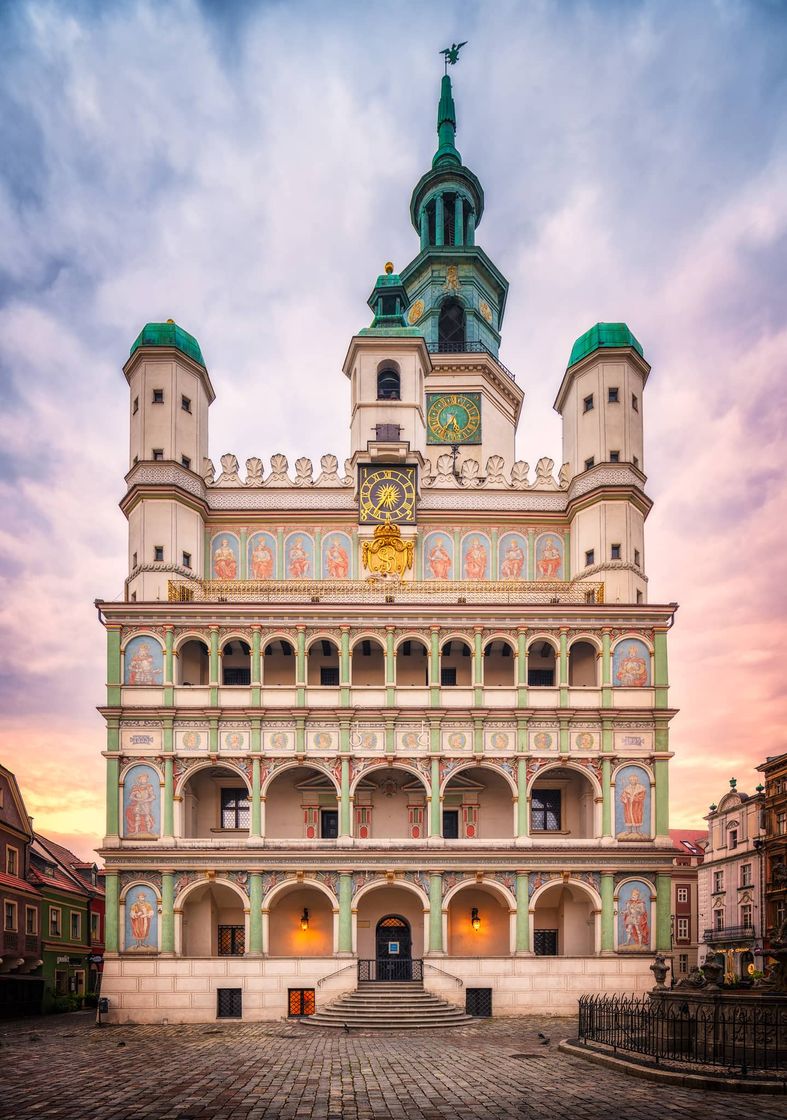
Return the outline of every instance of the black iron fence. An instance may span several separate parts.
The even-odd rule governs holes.
[[[613,1050],[640,1056],[654,1064],[664,1061],[719,1067],[745,1075],[752,1072],[787,1069],[787,1004],[760,1000],[749,1005],[733,1004],[725,1006],[719,998],[708,1002],[694,1002],[677,998],[582,996],[579,1001],[579,1038],[580,1042],[601,1044]]]
[[[755,937],[755,930],[753,926],[749,925],[743,926],[734,926],[718,929],[713,928],[705,929],[703,939],[706,943],[717,942],[721,942],[731,940],[753,940]]]
[[[414,959],[379,958],[370,960],[358,959],[358,982],[372,982],[423,981],[423,959]]]
[[[427,343],[427,348],[430,353],[446,354],[453,353],[487,353],[512,381],[516,380],[514,374],[504,365],[493,351],[481,341],[441,341]]]

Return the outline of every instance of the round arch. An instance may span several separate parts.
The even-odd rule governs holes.
[[[425,891],[417,885],[408,880],[398,878],[390,881],[386,878],[380,878],[365,884],[357,891],[352,903],[353,909],[357,910],[359,904],[364,897],[376,890],[391,886],[402,888],[414,894],[421,902],[425,913],[429,912],[429,900]]]
[[[527,787],[527,794],[529,798],[535,782],[542,780],[549,772],[560,769],[570,769],[588,779],[596,797],[602,797],[602,788],[601,783],[594,773],[588,768],[575,761],[571,760],[566,756],[559,756],[538,769],[531,778]]]
[[[516,900],[514,896],[503,884],[491,879],[484,878],[480,882],[475,879],[469,879],[459,882],[448,891],[442,901],[444,911],[457,894],[468,888],[486,888],[499,896],[512,913],[516,911]]]
[[[373,642],[380,646],[385,654],[386,644],[385,639],[378,634],[372,633],[362,633],[355,636],[350,643],[350,654],[360,644],[364,641]]]
[[[244,910],[248,910],[250,906],[250,897],[235,881],[217,875],[215,878],[209,879],[207,877],[198,879],[184,887],[175,898],[174,910],[181,910],[191,894],[200,887],[213,885],[229,887],[238,897],[244,906]]]
[[[614,655],[614,651],[618,646],[627,641],[637,640],[643,644],[648,650],[652,658],[654,654],[654,650],[653,643],[641,633],[633,632],[626,632],[618,637],[611,646],[611,654]]]
[[[458,632],[453,632],[440,638],[439,648],[441,656],[446,645],[453,641],[461,641],[469,647],[472,654],[474,646],[473,636],[466,633]]]
[[[518,789],[516,779],[503,768],[489,761],[480,758],[476,759],[468,759],[452,770],[441,784],[440,791],[441,797],[445,792],[448,784],[460,773],[469,769],[488,769],[506,780],[514,797],[518,797]]]
[[[375,771],[400,769],[410,773],[419,779],[424,787],[427,798],[431,797],[431,788],[426,776],[419,771],[416,767],[404,760],[396,758],[392,766],[385,760],[363,769],[353,780],[350,787],[350,796],[353,797],[360,782]]]
[[[430,637],[428,634],[407,632],[401,634],[395,638],[394,647],[394,652],[397,652],[402,645],[407,641],[414,642],[418,642],[425,647],[428,653],[430,649]]]
[[[154,883],[145,880],[141,878],[137,878],[127,884],[121,891],[119,895],[119,902],[123,903],[128,895],[134,888],[145,887],[152,890],[159,904],[161,904],[162,899],[160,890]]]
[[[504,642],[511,647],[515,656],[517,655],[518,647],[518,643],[517,638],[506,632],[494,632],[484,639],[482,647],[484,651],[494,642]]]
[[[158,645],[165,652],[165,644],[159,636],[150,631],[140,630],[128,635],[121,643],[121,655],[124,655],[127,647],[131,642],[139,638],[145,638]]]
[[[617,904],[621,890],[630,883],[644,884],[650,889],[650,901],[654,904],[657,900],[657,896],[655,886],[646,874],[632,874],[627,875],[614,885],[614,899]]]
[[[293,758],[286,761],[268,774],[261,786],[261,796],[265,797],[271,785],[276,779],[289,770],[297,768],[312,769],[321,773],[328,777],[333,786],[338,800],[341,791],[334,775],[328,768],[315,759],[307,758],[303,761]]]
[[[573,634],[567,645],[569,652],[573,645],[582,642],[592,645],[598,656],[602,653],[603,645],[596,635],[585,632]]]
[[[245,643],[251,650],[252,642],[251,635],[233,631],[227,634],[220,639],[219,649],[219,653],[222,654],[226,646],[233,641],[239,641]]]
[[[559,641],[552,633],[538,633],[528,636],[526,649],[529,654],[533,646],[539,643],[545,643],[549,645],[557,656],[560,650]]]
[[[119,774],[118,783],[121,788],[125,783],[129,771],[136,766],[143,765],[149,766],[158,775],[160,783],[163,785],[164,781],[164,777],[162,772],[158,765],[147,757],[135,757],[128,762],[123,768]]]
[[[552,878],[541,884],[533,893],[529,900],[529,910],[532,915],[539,900],[544,893],[551,888],[564,883],[569,886],[578,888],[586,894],[592,903],[594,908],[600,912],[602,904],[600,893],[592,886],[586,882],[572,876],[566,882],[560,877]]]
[[[217,761],[209,759],[200,760],[193,766],[188,768],[179,778],[174,791],[176,796],[182,794],[186,784],[199,772],[212,769],[226,769],[231,771],[241,778],[250,796],[252,792],[250,782],[244,771],[236,764],[227,759],[222,758]]]
[[[308,638],[305,645],[305,651],[307,655],[313,646],[319,642],[328,641],[340,651],[340,640],[336,635],[326,631],[315,633]]]
[[[610,777],[610,784],[614,784],[617,774],[623,769],[629,766],[636,765],[645,771],[648,776],[651,786],[655,786],[655,776],[651,766],[644,761],[636,758],[629,758],[621,761],[611,770]]]
[[[263,634],[261,641],[261,650],[262,654],[271,642],[278,641],[287,642],[295,651],[296,645],[291,633],[275,631]]]
[[[280,896],[289,893],[294,889],[299,889],[311,887],[321,892],[329,901],[334,912],[338,913],[339,907],[339,901],[335,894],[320,880],[305,877],[301,880],[291,878],[276,884],[263,896],[262,903],[263,910],[270,910],[272,905],[276,903]]]

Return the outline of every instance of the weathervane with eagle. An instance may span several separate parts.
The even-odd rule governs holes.
[[[449,47],[438,52],[444,56],[445,66],[445,72],[447,73],[448,65],[455,65],[458,60],[460,50],[467,44],[467,41],[459,43],[454,43]]]

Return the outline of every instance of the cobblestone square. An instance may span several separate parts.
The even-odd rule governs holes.
[[[0,1116],[3,1120],[51,1117],[109,1120],[250,1120],[257,1118],[330,1120],[486,1120],[490,1118],[577,1120],[611,1117],[640,1120],[677,1115],[686,1120],[724,1116],[726,1120],[747,1119],[755,1112],[761,1120],[783,1120],[786,1098],[700,1092],[668,1087],[603,1069],[557,1051],[557,1042],[574,1034],[575,1022],[569,1019],[494,1019],[447,1031],[345,1034],[292,1022],[245,1023],[187,1026],[96,1027],[90,1014],[80,1014],[7,1024],[0,1027]],[[538,1039],[539,1030],[551,1039],[547,1046]]]

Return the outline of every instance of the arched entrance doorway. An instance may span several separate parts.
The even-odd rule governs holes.
[[[379,920],[376,927],[376,947],[377,979],[382,981],[405,980],[412,980],[412,935],[409,921],[400,915],[389,914]]]

